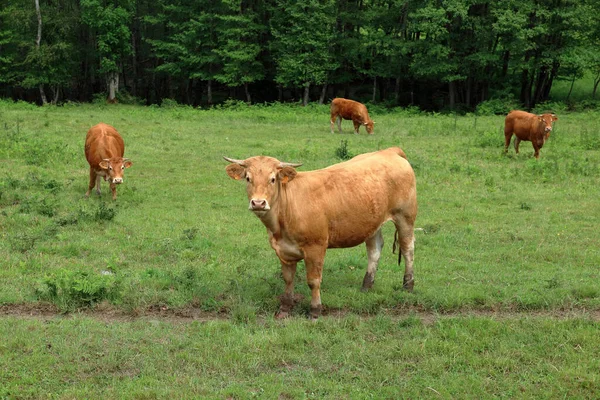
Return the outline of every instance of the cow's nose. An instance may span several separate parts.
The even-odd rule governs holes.
[[[252,199],[250,202],[251,209],[254,210],[264,210],[268,209],[267,204],[268,204],[266,200],[264,199]]]
[[[552,127],[547,127],[546,126],[545,131],[548,132],[552,131]]]
[[[113,181],[114,184],[119,184],[123,183],[123,178],[114,178]]]

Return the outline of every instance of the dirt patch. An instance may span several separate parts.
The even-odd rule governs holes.
[[[70,313],[62,313],[54,305],[47,303],[24,303],[22,304],[10,304],[0,305],[0,318],[7,317],[47,319],[86,317],[108,322],[123,322],[139,320],[157,320],[166,322],[183,323],[197,321],[202,322],[231,319],[229,313],[225,310],[217,312],[207,312],[193,306],[170,308],[166,306],[154,305],[142,310],[126,311],[115,307],[107,303],[98,304],[92,309],[85,309]],[[384,309],[375,314],[358,314],[353,311],[342,309],[324,309],[322,318],[342,318],[353,315],[363,318],[371,318],[377,315],[383,315],[399,319],[412,318],[418,318],[423,324],[430,325],[440,319],[451,318],[489,318],[497,320],[519,318],[549,318],[563,320],[581,318],[600,321],[600,310],[576,309],[530,310],[502,309],[464,309],[445,312],[440,312],[413,307]],[[266,319],[270,316],[263,315],[261,319]],[[296,315],[290,318],[299,318]]]

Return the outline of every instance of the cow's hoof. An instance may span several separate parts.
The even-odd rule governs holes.
[[[374,277],[368,274],[366,274],[363,280],[363,283],[361,289],[362,292],[366,292],[370,290],[373,286],[374,282]]]
[[[309,318],[312,320],[317,320],[321,314],[322,310],[322,306],[320,304],[319,306],[313,307],[311,306]]]
[[[414,279],[412,275],[405,275],[404,278],[403,285],[403,289],[408,291],[411,292],[413,291],[414,285]]]
[[[284,319],[289,317],[289,312],[285,311],[279,311],[275,316],[276,319],[281,320],[279,319]]]

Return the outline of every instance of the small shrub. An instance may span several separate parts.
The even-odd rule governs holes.
[[[177,101],[173,99],[165,98],[164,100],[163,98],[160,106],[161,108],[170,109],[179,107],[180,105]]]
[[[119,284],[114,274],[100,274],[85,270],[75,270],[75,271],[60,269],[55,273],[46,277],[36,290],[36,294],[39,300],[51,302],[64,312],[86,307],[90,307],[104,300],[114,300],[119,295]]]
[[[340,145],[336,150],[335,153],[336,157],[342,160],[348,160],[352,158],[353,156],[348,149],[347,140],[341,140]]]
[[[115,209],[111,207],[107,207],[104,203],[101,203],[95,213],[94,218],[97,221],[101,221],[103,220],[108,221],[112,220],[115,216],[116,215],[116,211]]]

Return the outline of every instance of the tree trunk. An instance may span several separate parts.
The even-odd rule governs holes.
[[[373,86],[372,97],[372,101],[374,104],[376,100],[377,86],[377,78],[376,75],[373,79]]]
[[[455,110],[456,96],[456,82],[454,81],[450,81],[449,84],[449,106],[451,110]]]
[[[321,95],[319,100],[319,104],[322,105],[324,103],[326,95],[327,89],[327,83],[324,83],[322,88]]]
[[[574,73],[571,82],[570,88],[568,94],[566,98],[567,103],[568,102],[574,86],[574,83],[576,79],[576,75]]]
[[[600,71],[596,77],[595,76],[593,90],[592,94],[592,98],[595,99],[596,95],[597,88],[600,83]]]
[[[397,106],[399,101],[400,87],[400,78],[397,77],[395,80],[395,86],[394,95],[395,103]]]
[[[35,5],[38,24],[36,43],[36,47],[39,54],[40,49],[42,30],[42,21],[40,8],[39,4],[39,0],[35,0]],[[47,104],[47,99],[45,93],[44,88],[42,83],[39,84],[39,89],[42,102],[43,106]]]
[[[248,87],[248,83],[244,83],[244,87],[246,98],[247,103],[250,105],[251,103],[251,96]]]
[[[306,82],[305,85],[304,89],[303,102],[303,106],[305,106],[308,104],[309,100],[309,94],[310,86],[310,82]]]
[[[109,93],[107,100],[107,102],[113,104],[117,102],[116,97],[116,93],[118,92],[119,78],[119,73],[114,71],[109,73],[107,79],[108,79]]]
[[[207,101],[208,105],[212,105],[213,100],[212,95],[212,81],[210,78],[207,83]]]
[[[53,92],[53,97],[52,104],[55,105],[57,104],[59,96],[60,91],[60,87],[58,85],[55,87],[51,88]]]

